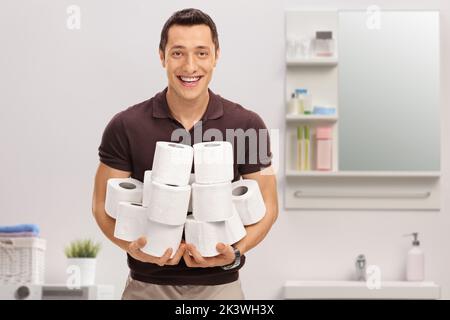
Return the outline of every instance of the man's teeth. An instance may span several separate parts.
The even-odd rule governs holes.
[[[189,82],[194,82],[199,80],[201,78],[199,77],[180,77],[182,81]]]

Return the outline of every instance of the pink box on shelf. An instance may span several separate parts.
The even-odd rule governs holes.
[[[332,143],[333,145],[332,136],[332,127],[316,127],[316,169],[319,170],[328,171],[332,170]]]

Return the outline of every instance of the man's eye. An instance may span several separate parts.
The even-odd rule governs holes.
[[[208,52],[199,52],[199,56],[201,57],[205,57],[208,56]]]
[[[173,53],[172,51],[172,56],[175,57],[181,57],[182,53],[179,51],[174,51]]]

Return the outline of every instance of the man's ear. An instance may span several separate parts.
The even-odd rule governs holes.
[[[165,68],[165,59],[164,52],[161,50],[159,50],[159,54],[161,63],[163,68]]]
[[[220,49],[217,49],[215,52],[215,56],[214,67],[216,67],[217,62],[220,56]]]

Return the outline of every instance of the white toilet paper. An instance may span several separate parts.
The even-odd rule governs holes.
[[[244,179],[232,183],[232,199],[237,211],[239,214],[243,224],[247,226],[258,222],[264,217],[266,210],[265,204],[257,181],[250,179]]]
[[[150,170],[146,170],[144,174],[143,191],[143,193],[142,206],[147,207],[149,206],[150,197],[151,187],[151,177],[152,171]]]
[[[108,215],[115,219],[116,219],[117,215],[117,211],[118,205],[120,201],[139,203],[142,203],[143,184],[138,180],[131,178],[110,178],[107,183],[107,188],[105,202],[105,210]]]
[[[183,186],[173,186],[165,185],[155,181],[151,181],[151,187],[150,198],[148,210],[148,216],[150,220],[169,225],[183,225],[186,219],[189,201],[191,190],[191,186],[187,185]]]
[[[211,257],[219,254],[216,249],[216,245],[220,242],[231,245],[237,242],[246,235],[246,231],[240,220],[238,213],[235,210],[232,217],[224,221],[214,222],[205,222],[196,220],[192,215],[188,215],[185,225],[185,236],[186,242],[194,245],[203,257]]]
[[[192,204],[193,200],[192,199],[192,189],[191,187],[191,192],[189,201],[188,210],[189,213],[192,213],[193,209]],[[189,186],[190,184],[192,188],[192,185],[195,181],[195,174],[191,173],[189,181]]]
[[[147,209],[140,204],[125,202],[120,202],[118,205],[118,209],[116,222],[115,226],[114,237],[127,241],[136,241],[139,237],[146,236],[147,230]]]
[[[194,144],[194,157],[195,179],[197,183],[208,184],[226,182],[232,180],[234,175],[233,168],[233,152],[232,143],[225,141],[215,141],[211,142],[207,142]]]
[[[243,238],[246,234],[246,230],[242,222],[239,214],[233,205],[233,213],[232,217],[226,220],[225,221],[226,236],[226,240],[228,244],[233,244],[237,242]]]
[[[184,186],[188,184],[192,166],[193,156],[193,147],[178,143],[157,141],[152,168],[152,180],[164,184],[180,186]]]
[[[172,253],[171,257],[173,257],[177,251],[181,242],[183,230],[184,225],[176,226],[167,225],[159,223],[154,221],[148,220],[147,225],[147,242],[146,246],[142,250],[143,252],[153,256],[160,257],[163,255],[168,248],[172,248]]]
[[[185,223],[185,237],[186,243],[193,244],[199,252],[203,257],[210,257],[218,255],[216,248],[217,242],[222,242],[226,238],[225,229],[225,222],[204,222],[195,220],[193,216],[189,215]]]
[[[192,184],[193,204],[193,214],[196,220],[210,222],[226,220],[231,217],[233,213],[232,198],[232,186],[231,182],[218,183],[214,184],[200,184],[196,182]]]

